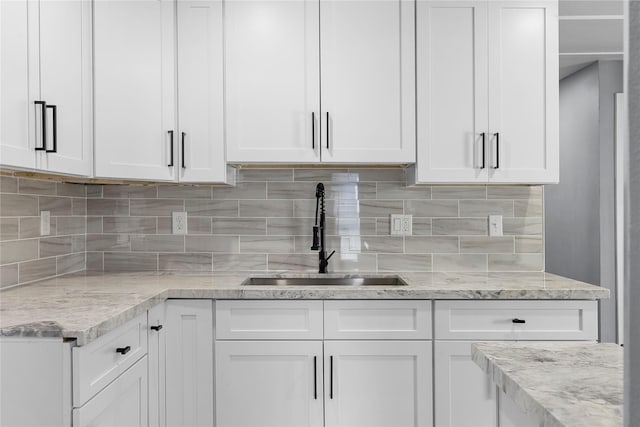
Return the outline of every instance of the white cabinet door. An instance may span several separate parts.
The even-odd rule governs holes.
[[[94,1],[94,70],[95,142],[96,176],[103,177],[156,180],[173,180],[178,162],[175,151],[178,140],[175,123],[175,3],[171,0],[153,1]]]
[[[165,372],[166,368],[165,347],[166,337],[165,320],[165,303],[160,303],[148,311],[148,383],[149,395],[148,399],[149,403],[149,427],[160,427],[166,425],[165,414]]]
[[[221,0],[177,0],[178,78],[178,115],[179,133],[176,145],[179,149],[180,168],[180,180],[188,182],[226,182],[226,168],[224,143],[223,62],[223,13]]]
[[[145,356],[94,397],[81,407],[73,409],[73,427],[147,427],[147,413],[148,409],[147,400],[147,357]]]
[[[227,156],[228,162],[268,162],[291,163],[319,162],[319,89],[319,13],[317,0],[290,1],[286,0],[230,0],[225,2],[225,85]]]
[[[513,183],[550,183],[558,181],[559,143],[558,125],[559,115],[558,57],[558,18],[557,1],[489,1],[489,19],[489,130],[491,138],[491,165],[490,182]]]
[[[60,173],[86,176],[91,174],[92,156],[92,135],[91,38],[91,0],[70,1],[39,1],[40,42],[39,61],[41,92],[39,98],[47,102],[47,152],[41,156],[40,169]]]
[[[325,341],[324,359],[325,389],[325,423],[326,427],[351,426],[362,426],[373,427],[432,426],[432,373],[431,341]]]
[[[320,0],[322,116],[321,130],[323,143],[322,162],[410,163],[415,161],[415,46],[414,2],[406,0],[372,0],[360,1]]]
[[[319,427],[323,426],[322,373],[322,341],[216,341],[216,426],[221,427],[250,427],[263,426],[294,427],[312,426]]]
[[[485,183],[488,178],[488,165],[484,156],[489,144],[487,132],[488,120],[487,19],[487,1],[417,1],[417,164],[418,182],[465,183]]]
[[[434,381],[436,393],[434,397],[435,427],[497,427],[495,388],[487,375],[471,360],[471,342],[457,341],[434,341]]]
[[[213,304],[212,300],[167,300],[166,306],[166,425],[190,427],[212,426],[214,418],[213,413],[214,398],[213,391],[214,382],[213,371]]]
[[[36,165],[36,142],[40,147],[41,141],[40,134],[36,135],[36,117],[40,117],[40,107],[32,102],[39,96],[38,64],[37,66],[38,52],[32,45],[38,41],[37,14],[37,2],[21,1],[0,1],[0,165],[33,169]]]

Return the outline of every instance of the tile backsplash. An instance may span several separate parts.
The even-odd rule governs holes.
[[[237,187],[170,185],[80,185],[11,177],[0,177],[2,183],[0,204],[2,287],[29,281],[44,275],[60,274],[85,268],[92,270],[119,271],[190,271],[213,272],[317,271],[318,253],[310,250],[315,212],[315,187],[317,182],[325,183],[327,203],[327,250],[336,250],[328,269],[335,272],[452,271],[543,271],[543,186],[435,186],[405,187],[403,169],[240,169]],[[390,236],[389,214],[411,214],[413,218],[413,236]],[[171,235],[171,212],[187,211],[187,235]],[[489,214],[504,215],[504,237],[487,237]],[[51,210],[52,237],[40,237],[38,213],[42,210]]]

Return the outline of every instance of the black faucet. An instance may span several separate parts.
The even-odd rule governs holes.
[[[318,183],[316,187],[316,207],[315,224],[313,227],[313,242],[311,250],[319,250],[319,273],[327,273],[328,261],[335,252],[335,249],[327,258],[326,254],[325,237],[326,222],[325,213],[325,195],[324,186],[322,183]]]

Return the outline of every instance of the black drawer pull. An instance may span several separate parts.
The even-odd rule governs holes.
[[[131,349],[130,345],[125,347],[119,348],[116,349],[116,352],[121,354],[124,355],[128,353]]]
[[[151,326],[150,329],[154,331],[160,331],[163,327],[163,325],[158,325],[156,326]]]
[[[512,318],[512,323],[517,324],[525,324],[526,322],[526,320],[522,319],[514,318],[513,320]]]

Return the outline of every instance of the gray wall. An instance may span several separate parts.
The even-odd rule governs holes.
[[[612,298],[601,303],[601,318],[600,325],[601,341],[616,342],[615,274],[614,183],[614,94],[622,91],[622,63],[617,61],[595,63],[562,80],[560,84],[560,184],[545,186],[546,271],[610,288]]]

